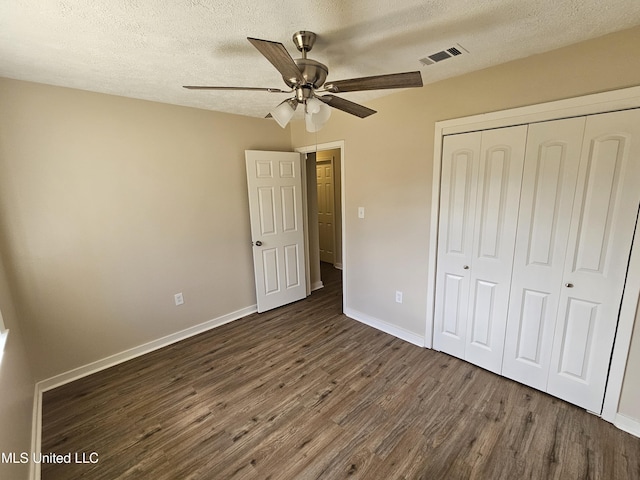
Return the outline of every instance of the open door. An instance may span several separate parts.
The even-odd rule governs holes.
[[[289,152],[255,151],[245,151],[255,278],[258,312],[262,312],[305,298],[306,294],[306,264],[305,257],[301,166],[301,157],[299,153]]]

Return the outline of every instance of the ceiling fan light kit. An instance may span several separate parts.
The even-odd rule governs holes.
[[[184,88],[195,90],[237,90],[264,91],[272,93],[294,93],[294,97],[287,99],[272,109],[267,117],[272,116],[283,129],[293,116],[299,102],[305,105],[305,121],[307,132],[318,132],[330,117],[332,107],[364,119],[377,111],[334,95],[316,95],[320,93],[337,93],[370,90],[423,87],[422,77],[419,71],[373,76],[329,82],[325,82],[329,72],[327,66],[307,57],[307,53],[311,50],[317,37],[315,33],[307,31],[298,31],[293,36],[293,41],[303,58],[293,59],[282,43],[248,37],[249,42],[281,73],[284,82],[291,90],[282,90],[278,88],[250,87],[184,86]]]
[[[297,107],[298,103],[295,99],[287,99],[270,111],[270,114],[282,128],[285,128],[293,116]]]

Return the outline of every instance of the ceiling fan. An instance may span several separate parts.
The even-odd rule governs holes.
[[[318,131],[330,116],[329,106],[361,118],[374,114],[377,111],[332,94],[337,93],[372,90],[419,87],[423,86],[421,73],[417,71],[373,76],[326,82],[328,68],[323,64],[306,56],[312,48],[317,38],[315,33],[308,31],[298,31],[293,36],[293,41],[303,58],[293,59],[282,43],[248,37],[250,43],[279,71],[290,90],[274,88],[225,86],[183,86],[187,89],[200,90],[230,90],[263,91],[274,93],[294,93],[293,97],[283,101],[266,116],[272,117],[284,128],[291,119],[298,104],[304,104],[308,131]]]

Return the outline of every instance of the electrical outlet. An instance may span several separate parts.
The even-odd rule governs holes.
[[[182,294],[181,292],[174,295],[175,305],[178,306],[184,304],[184,300],[183,293]]]
[[[403,303],[403,292],[400,291],[396,291],[395,296],[395,301],[398,303]]]

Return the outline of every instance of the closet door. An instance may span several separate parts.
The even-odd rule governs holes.
[[[527,131],[527,125],[484,131],[482,134],[480,162],[478,173],[476,206],[470,271],[465,360],[498,374],[501,370],[513,263],[513,259]]]
[[[448,136],[444,138],[442,159],[440,213],[439,223],[434,332],[434,348],[464,359],[464,351],[467,321],[467,311],[469,292],[469,270],[471,263],[472,242],[476,203],[476,190],[481,140],[481,132]]]
[[[548,393],[595,412],[601,412],[602,403],[627,267],[640,199],[640,110],[630,110],[591,116],[587,118],[573,211],[553,345],[550,371],[547,389]]]
[[[529,127],[525,159],[516,241],[502,374],[507,377],[541,390],[546,391],[558,304],[561,289],[569,227],[573,204],[585,123],[585,117],[531,124]]]

